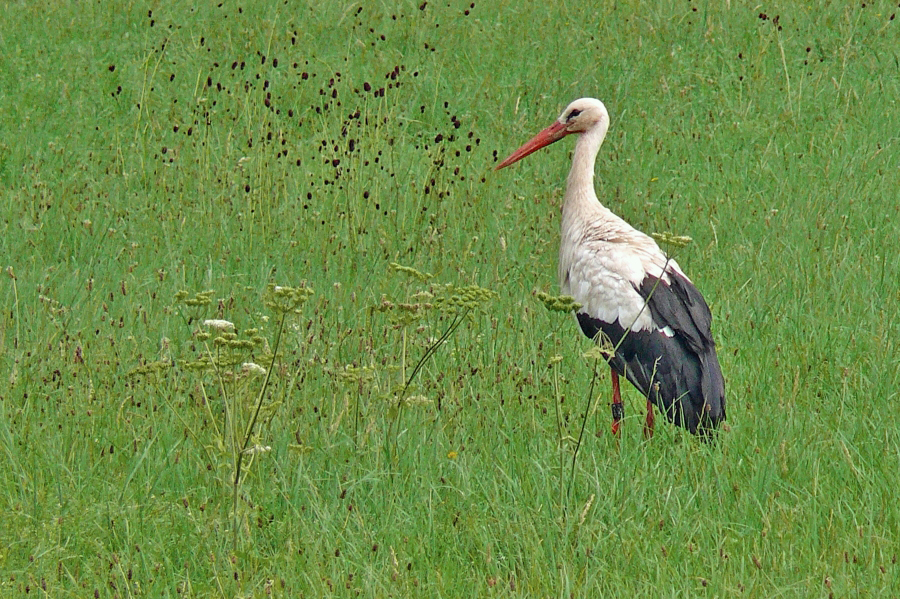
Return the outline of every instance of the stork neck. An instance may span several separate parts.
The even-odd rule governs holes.
[[[568,197],[576,196],[580,198],[591,197],[596,199],[593,186],[594,171],[597,154],[605,136],[606,128],[595,128],[579,135],[575,148],[572,166],[567,181]]]

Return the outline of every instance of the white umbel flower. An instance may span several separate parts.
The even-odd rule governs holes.
[[[209,320],[204,320],[203,325],[219,331],[232,331],[235,327],[233,323],[229,321],[220,319],[207,319]]]
[[[243,372],[250,374],[261,376],[265,376],[266,372],[267,372],[265,368],[255,363],[251,362],[247,362],[242,364],[242,368]]]

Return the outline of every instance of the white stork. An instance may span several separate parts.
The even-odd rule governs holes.
[[[653,435],[653,404],[668,418],[693,433],[709,434],[725,417],[724,383],[711,332],[711,313],[705,300],[675,261],[662,252],[654,240],[626,223],[599,202],[593,184],[595,159],[609,127],[609,115],[602,101],[584,97],[569,104],[555,122],[528,141],[495,168],[501,169],[570,134],[579,134],[568,179],[562,213],[558,274],[562,293],[573,297],[581,306],[576,315],[583,333],[591,339],[602,337],[616,349],[609,357],[613,390],[613,433],[617,435],[623,414],[618,377],[625,376],[647,399],[646,435]]]

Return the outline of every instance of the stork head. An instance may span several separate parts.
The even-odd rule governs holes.
[[[497,166],[495,170],[503,168],[546,146],[555,142],[570,134],[587,134],[599,136],[601,140],[605,135],[609,125],[609,115],[603,103],[595,98],[581,98],[570,103],[555,122],[532,138]]]

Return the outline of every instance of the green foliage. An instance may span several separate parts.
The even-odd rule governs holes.
[[[411,297],[416,302],[392,302],[383,297],[379,303],[370,307],[370,313],[387,313],[392,327],[402,331],[402,345],[399,354],[399,365],[390,365],[388,369],[399,370],[401,381],[397,384],[388,386],[388,393],[382,396],[393,404],[389,414],[393,420],[388,432],[399,417],[401,408],[430,405],[432,400],[422,395],[410,396],[414,388],[414,380],[426,363],[433,358],[438,350],[454,333],[457,329],[472,313],[483,309],[482,304],[496,298],[497,293],[474,284],[461,287],[449,283],[442,285],[435,285],[413,292]],[[432,312],[436,313],[436,323],[447,323],[439,336],[427,338],[423,343],[424,351],[408,375],[406,371],[409,326],[426,320]],[[358,368],[346,365],[339,375],[346,381],[362,384],[363,379]],[[415,269],[391,263],[391,270],[409,275],[423,283],[430,279],[431,275],[424,276]],[[417,328],[418,333],[428,333],[433,329],[432,325],[425,323]],[[363,369],[367,381],[376,377],[371,369]]]
[[[154,384],[150,388],[159,388],[159,377],[166,368],[172,368],[181,388],[186,389],[197,384],[202,392],[204,410],[200,411],[203,425],[198,425],[197,414],[176,413],[177,417],[210,458],[228,463],[231,467],[227,479],[232,489],[232,530],[237,548],[246,514],[240,510],[241,484],[256,454],[270,451],[271,447],[263,444],[257,426],[258,421],[269,422],[276,415],[281,402],[268,397],[268,387],[287,317],[300,313],[300,309],[313,293],[307,286],[287,287],[268,284],[263,297],[264,306],[276,314],[277,326],[273,350],[266,338],[255,328],[245,329],[240,337],[235,331],[235,324],[225,319],[202,319],[202,325],[208,331],[196,330],[188,332],[204,348],[192,359],[181,357],[167,361],[157,360],[137,366],[128,373],[140,385],[141,379],[149,378]],[[174,302],[192,313],[188,322],[197,322],[212,303],[214,290],[200,292],[191,297],[188,292],[181,290],[174,294]],[[179,410],[174,404],[179,398],[169,398],[163,390],[160,400],[171,399],[170,408]],[[217,390],[217,396],[210,393],[210,385]],[[267,369],[256,362],[269,364]]]
[[[0,592],[3,596],[240,597],[895,596],[900,587],[898,430],[900,229],[896,5],[875,3],[497,3],[415,2],[387,4],[145,3],[8,3],[0,6],[0,182],[2,186],[0,388]],[[554,298],[559,215],[572,140],[562,141],[499,173],[491,168],[579,96],[598,96],[610,109],[612,125],[598,159],[595,184],[604,204],[640,229],[690,235],[692,244],[661,240],[709,301],[727,388],[729,428],[711,448],[660,422],[653,440],[642,439],[643,401],[624,385],[626,416],[619,444],[610,437],[603,349],[580,337],[566,298]]]

